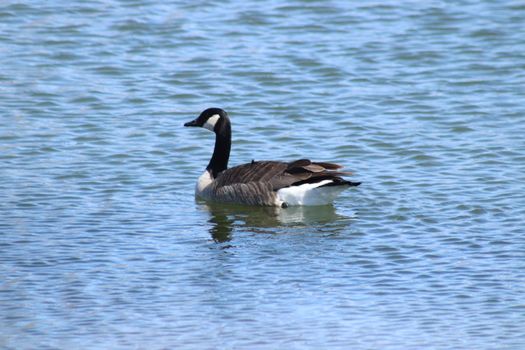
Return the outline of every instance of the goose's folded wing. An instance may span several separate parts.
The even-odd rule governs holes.
[[[230,168],[220,173],[215,180],[218,187],[254,182],[270,182],[272,178],[281,175],[287,168],[287,163],[274,161],[259,161],[245,164]]]
[[[336,179],[343,180],[338,176],[350,175],[350,172],[335,171],[343,166],[334,163],[318,162],[313,162],[307,159],[301,159],[289,163],[274,161],[260,161],[245,164],[228,169],[220,173],[216,180],[216,187],[229,186],[239,184],[254,183],[252,182],[269,184],[274,191],[298,183],[315,182],[327,179]]]

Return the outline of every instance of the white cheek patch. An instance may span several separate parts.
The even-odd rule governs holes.
[[[213,132],[216,124],[220,117],[220,115],[216,114],[215,114],[209,118],[208,119],[204,124],[203,127]]]

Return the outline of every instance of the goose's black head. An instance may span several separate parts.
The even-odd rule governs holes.
[[[229,124],[228,114],[223,109],[217,108],[208,108],[201,113],[198,118],[192,121],[185,123],[184,126],[189,127],[203,127],[213,132],[217,132],[224,124]]]

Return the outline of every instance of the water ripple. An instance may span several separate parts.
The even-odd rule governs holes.
[[[0,7],[0,108],[3,121],[0,126],[0,303],[0,347],[10,349],[49,348],[247,348],[458,349],[523,348],[524,247],[521,243],[524,220],[525,144],[523,140],[525,42],[521,35],[525,14],[524,5],[465,1],[459,4],[389,1],[356,3],[337,1],[322,4],[309,1],[163,3],[146,0],[127,2],[89,0],[82,2],[5,2]],[[231,113],[234,136],[231,164],[267,159],[307,158],[339,161],[364,185],[343,194],[332,207],[275,209],[216,205],[194,202],[193,186],[209,159],[214,139],[203,130],[184,130],[181,125],[209,106],[223,107]]]

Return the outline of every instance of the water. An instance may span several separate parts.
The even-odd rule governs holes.
[[[326,2],[298,1],[168,3],[145,1],[4,1],[0,5],[0,348],[4,349],[56,348],[221,349],[523,349],[525,345],[525,249],[524,240],[525,212],[525,66],[525,5],[518,1],[408,1]],[[210,105],[228,109],[233,122],[234,139],[231,164],[267,159],[290,160],[303,157],[340,162],[355,173],[354,180],[364,182],[359,188],[346,191],[332,207],[277,210],[206,204],[193,200],[194,183],[211,156],[212,136],[204,130],[186,129],[181,126]]]

